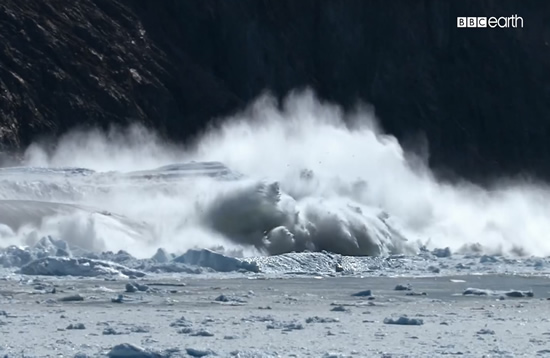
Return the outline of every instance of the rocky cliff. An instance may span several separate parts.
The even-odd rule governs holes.
[[[348,107],[359,99],[373,104],[385,130],[407,143],[413,138],[425,136],[429,141],[432,167],[449,169],[473,178],[527,171],[550,179],[550,52],[550,2],[543,0],[462,0],[368,0],[241,0],[235,1],[213,0],[78,0],[34,1],[4,0],[0,6],[0,144],[4,150],[21,148],[38,136],[60,134],[76,126],[107,126],[112,123],[141,122],[176,140],[184,139],[200,131],[211,119],[239,109],[266,88],[281,96],[296,87],[311,86],[322,96]],[[524,28],[492,29],[457,29],[457,16],[510,16],[516,13],[524,19]]]

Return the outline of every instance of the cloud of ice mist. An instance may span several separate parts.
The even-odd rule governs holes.
[[[154,168],[160,163],[176,162],[185,160],[184,153],[174,145],[163,140],[145,127],[138,125],[132,125],[127,128],[122,128],[114,126],[106,133],[97,129],[87,130],[74,130],[61,137],[52,150],[48,150],[42,145],[36,143],[29,146],[24,154],[24,164],[30,166],[57,167],[72,167],[93,169],[99,171],[128,171]]]
[[[381,132],[371,111],[362,107],[351,113],[344,113],[339,107],[321,102],[310,92],[292,93],[280,106],[271,96],[262,96],[245,111],[227,119],[219,127],[210,129],[187,150],[163,143],[158,137],[137,126],[125,131],[114,130],[106,135],[96,131],[71,133],[60,140],[49,154],[38,145],[31,146],[26,153],[26,164],[34,166],[84,167],[100,171],[127,171],[152,169],[163,165],[191,160],[202,161],[219,161],[248,177],[243,181],[235,182],[201,178],[165,183],[160,180],[133,181],[106,174],[77,179],[58,179],[57,188],[63,189],[65,202],[67,192],[78,192],[73,201],[117,213],[139,222],[147,222],[152,227],[153,239],[129,244],[127,240],[106,239],[110,248],[120,248],[142,256],[151,255],[158,246],[179,252],[194,246],[206,247],[220,245],[233,249],[243,248],[252,252],[277,253],[295,250],[327,250],[349,254],[383,254],[391,252],[407,252],[419,242],[430,247],[450,247],[454,250],[479,243],[485,252],[522,253],[550,256],[550,243],[544,236],[550,229],[550,221],[546,217],[550,192],[544,185],[511,184],[494,186],[490,191],[467,183],[451,184],[438,182],[421,161],[410,162],[396,139]],[[13,192],[17,199],[28,199],[19,188]],[[55,189],[46,200],[55,200]],[[67,180],[72,189],[66,190]]]

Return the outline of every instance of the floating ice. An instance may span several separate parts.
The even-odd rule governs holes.
[[[160,263],[166,263],[172,260],[173,258],[167,251],[161,248],[160,247],[152,258],[153,261]]]
[[[21,274],[32,275],[63,276],[82,276],[93,277],[105,275],[128,276],[144,277],[145,273],[115,263],[98,260],[82,258],[50,257],[38,259],[29,263],[21,268],[20,270]]]
[[[372,296],[372,291],[370,290],[365,290],[352,294],[352,296],[359,297],[368,297]]]
[[[386,324],[399,325],[423,325],[424,323],[422,319],[412,318],[404,317],[406,316],[402,316],[397,319],[389,318],[384,319],[384,323]]]
[[[498,291],[486,289],[472,288],[467,288],[463,293],[463,295],[468,296],[499,296],[503,295],[509,297],[515,298],[530,297],[534,297],[534,293],[531,291],[509,290],[510,291]]]
[[[172,260],[175,262],[211,268],[219,272],[228,272],[242,270],[256,272],[259,270],[257,266],[254,262],[248,262],[220,254],[209,250],[204,249],[202,250],[189,250],[184,254]]]
[[[163,356],[158,353],[148,351],[142,348],[128,343],[123,343],[125,344],[120,344],[115,346],[111,349],[107,355],[110,358],[162,358]]]

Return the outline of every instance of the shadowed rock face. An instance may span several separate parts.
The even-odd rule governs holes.
[[[122,124],[137,120],[176,140],[188,138],[203,129],[213,118],[230,114],[268,88],[280,97],[296,87],[311,86],[324,98],[349,106],[360,100],[373,104],[385,130],[397,136],[407,146],[414,147],[428,141],[431,166],[452,170],[475,179],[497,174],[515,174],[522,170],[550,178],[550,89],[550,2],[543,0],[400,1],[246,0],[239,1],[205,0],[156,2],[148,0],[15,1],[5,0],[0,6],[0,142],[4,149],[23,147],[39,135],[57,135],[75,126]],[[524,19],[524,29],[457,29],[456,16],[510,16],[516,13]]]

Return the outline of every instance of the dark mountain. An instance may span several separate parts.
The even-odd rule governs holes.
[[[311,86],[322,97],[350,107],[359,99],[373,104],[385,130],[407,143],[416,137],[426,136],[429,142],[432,167],[449,169],[471,178],[527,172],[550,179],[550,2],[546,0],[267,0],[64,0],[36,1],[4,0],[0,5],[0,144],[4,151],[21,148],[40,135],[58,135],[75,126],[103,126],[139,121],[176,140],[185,139],[201,130],[212,118],[230,114],[268,88],[280,97],[296,87]],[[515,14],[523,17],[523,28],[457,28],[457,16],[511,16]]]

